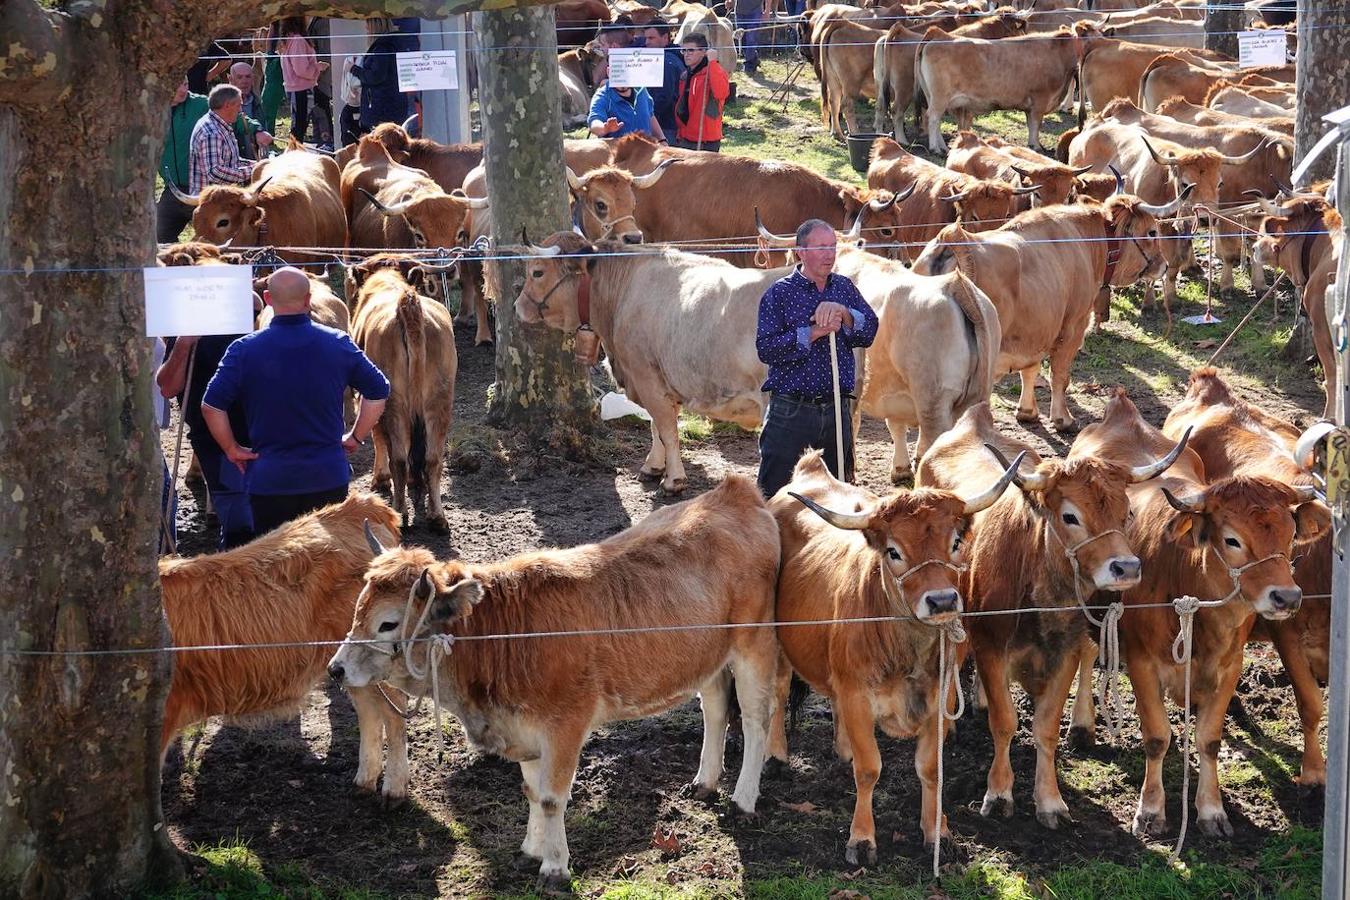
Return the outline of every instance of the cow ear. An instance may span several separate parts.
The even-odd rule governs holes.
[[[428,621],[445,623],[468,618],[472,613],[473,609],[481,600],[484,594],[482,583],[474,578],[467,578],[458,582],[448,590],[438,594],[434,600]]]
[[[1323,535],[1330,526],[1331,522],[1331,515],[1327,506],[1319,501],[1314,500],[1299,504],[1293,511],[1296,526],[1295,537],[1295,543],[1299,545],[1306,544],[1317,539]]]
[[[1168,525],[1166,534],[1169,540],[1185,548],[1198,548],[1203,540],[1203,524],[1202,517],[1198,514],[1186,512],[1177,512]]]

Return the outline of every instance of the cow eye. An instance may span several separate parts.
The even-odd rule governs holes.
[[[1225,539],[1225,544],[1230,547],[1237,549],[1241,549],[1241,544],[1239,540],[1229,537]]]
[[[1066,525],[1076,526],[1080,524],[1078,517],[1071,513],[1062,513],[1062,519]]]
[[[952,553],[958,552],[963,546],[964,542],[963,537],[959,534],[954,536],[952,548]]]
[[[1151,238],[1155,238],[1159,235],[1156,229],[1150,229],[1148,232],[1148,236]]]
[[[902,560],[901,554],[893,547],[888,547],[886,552],[889,558],[894,561],[898,562]]]
[[[608,209],[607,204],[602,201],[596,201],[595,206],[597,213],[603,216],[607,214]]]
[[[216,227],[221,229],[226,228],[230,224],[230,220],[227,218],[222,218],[217,221]]]
[[[386,633],[393,630],[397,627],[398,623],[396,622],[385,622],[380,625],[378,629],[378,633]]]
[[[544,273],[542,269],[536,269],[531,272],[531,277],[537,279],[541,279],[544,277]]]

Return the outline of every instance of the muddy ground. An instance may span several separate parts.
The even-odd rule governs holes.
[[[498,896],[527,892],[535,872],[514,866],[527,815],[517,766],[470,751],[457,724],[448,724],[446,758],[438,761],[428,713],[411,728],[412,803],[385,811],[375,798],[352,792],[358,740],[351,706],[340,690],[316,689],[299,719],[252,732],[213,723],[171,752],[164,776],[164,809],[173,838],[183,849],[242,841],[270,872],[289,872],[338,889],[356,887],[390,896]],[[767,877],[841,873],[853,793],[851,770],[833,757],[828,711],[815,699],[793,744],[792,770],[766,780],[757,821],[728,818],[726,800],[710,805],[687,798],[682,790],[697,768],[701,726],[696,703],[655,718],[605,729],[586,745],[567,818],[574,871],[585,894],[632,879],[701,895],[739,896]],[[614,425],[613,464],[583,466],[515,457],[483,423],[485,393],[492,379],[492,352],[470,346],[471,330],[460,329],[456,417],[450,476],[444,485],[452,531],[440,537],[414,525],[404,539],[446,555],[483,562],[541,546],[576,544],[609,536],[666,502],[636,477],[648,431],[630,419]],[[1077,824],[1054,834],[1039,827],[1030,811],[1034,750],[1029,740],[1024,726],[1013,748],[1017,810],[1009,820],[983,820],[978,814],[991,747],[982,712],[968,711],[947,749],[945,801],[956,843],[965,859],[1000,852],[1031,875],[1083,858],[1132,862],[1150,850],[1128,831],[1143,767],[1134,725],[1119,746],[1063,756],[1065,796]],[[1320,826],[1321,799],[1293,785],[1300,745],[1290,691],[1277,659],[1257,648],[1246,675],[1224,753],[1226,800],[1237,833],[1231,841],[1211,841],[1192,829],[1187,844],[1200,860],[1238,862],[1251,858],[1271,836],[1296,824]],[[884,770],[876,795],[880,872],[908,882],[920,879],[927,865],[917,826],[919,790],[912,766],[912,743],[881,738]],[[708,438],[684,445],[690,495],[706,490],[728,472],[755,473],[755,435],[719,426]],[[1310,373],[1265,389],[1243,379],[1243,395],[1293,418],[1320,411],[1321,395]],[[890,441],[882,423],[868,420],[862,425],[858,453],[860,481],[877,492],[889,489]],[[1185,370],[1173,365],[1174,390],[1151,389],[1123,367],[1119,371],[1148,420],[1159,423],[1184,387]],[[994,396],[1000,426],[1034,443],[1045,454],[1065,452],[1066,441],[1043,426],[1024,428],[1011,419],[1015,393],[1005,386]],[[203,552],[209,545],[200,489],[183,489],[178,522],[185,552]],[[1074,383],[1072,407],[1081,418],[1091,418],[1106,400],[1109,368],[1094,364]],[[1169,822],[1179,823],[1180,769],[1174,752],[1167,773]],[[674,830],[679,849],[664,853],[651,842],[656,829]],[[1084,353],[1120,339],[1113,321]],[[357,488],[369,485],[369,456],[356,460]],[[740,752],[734,748],[722,786],[729,794]]]

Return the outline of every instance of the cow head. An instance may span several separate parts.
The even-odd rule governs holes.
[[[358,188],[378,211],[386,217],[402,217],[410,231],[416,248],[448,248],[468,245],[467,219],[470,209],[485,209],[489,204],[488,198],[469,198],[459,188],[447,195],[437,184],[429,183],[419,184],[399,193],[399,198],[391,204],[387,204],[366,190]]]
[[[1189,187],[1192,191],[1185,209],[1196,203],[1212,205],[1218,202],[1221,183],[1221,167],[1227,158],[1216,151],[1208,149],[1186,149],[1173,146],[1168,148],[1165,153],[1160,153],[1146,136],[1140,137],[1155,163],[1165,169],[1168,181],[1178,193]]]
[[[363,142],[367,141],[383,145],[390,159],[399,164],[409,164],[412,137],[398,123],[386,122],[378,125],[367,135],[362,138]]]
[[[1165,540],[1207,552],[1218,560],[1227,571],[1209,573],[1217,589],[1228,591],[1252,604],[1254,611],[1266,619],[1284,619],[1294,614],[1301,604],[1302,591],[1294,582],[1291,559],[1294,547],[1316,540],[1330,525],[1330,512],[1322,502],[1313,499],[1312,487],[1292,487],[1267,478],[1243,476],[1221,479],[1192,494],[1178,496],[1166,488],[1161,491],[1174,513],[1166,527]]]
[[[952,203],[956,214],[955,220],[961,223],[970,231],[976,232],[996,228],[1003,224],[1017,212],[1019,198],[1037,193],[1040,189],[1036,185],[1017,187],[1001,181],[973,179],[962,190],[940,197],[942,201]]]
[[[955,620],[962,611],[959,574],[965,567],[966,553],[972,539],[971,520],[976,513],[992,505],[1011,482],[1022,459],[1020,454],[996,482],[967,500],[950,491],[929,489],[901,490],[867,507],[845,512],[832,510],[790,490],[789,494],[835,528],[861,531],[870,549],[878,556],[890,602],[904,605],[894,613],[937,624]],[[824,464],[818,453],[804,458],[794,473],[794,484],[802,476],[813,476],[812,465],[824,470]]]
[[[265,201],[264,190],[270,182],[270,178],[250,186],[218,185],[210,186],[194,197],[179,194],[179,199],[196,206],[193,215],[193,226],[199,240],[220,244],[231,243],[236,246],[257,246],[268,242],[259,238],[267,213],[266,208],[261,204]]]
[[[1043,206],[1067,203],[1072,199],[1078,183],[1077,179],[1088,172],[1093,166],[1084,166],[1075,168],[1053,164],[1041,165],[1028,162],[1009,165],[1011,170],[1019,176],[1025,186],[1038,188],[1034,195],[1034,201]]]
[[[1321,195],[1298,195],[1277,205],[1267,200],[1260,203],[1266,214],[1260,225],[1260,235],[1256,242],[1256,249],[1261,258],[1289,273],[1295,284],[1301,286],[1306,283],[1312,272],[1305,271],[1304,246],[1318,239],[1313,232],[1326,231],[1333,234],[1341,228],[1340,216]],[[1321,260],[1308,254],[1306,267],[1313,270]]]
[[[553,329],[569,334],[575,333],[582,323],[579,308],[579,296],[583,282],[588,286],[596,261],[596,248],[583,238],[573,233],[559,232],[546,239],[543,246],[530,246],[526,261],[525,283],[515,303],[516,316],[524,323],[542,323]]]
[[[849,234],[856,238],[863,237],[878,245],[870,251],[891,259],[901,259],[901,248],[897,246],[901,216],[901,204],[917,189],[917,182],[898,195],[888,190],[859,189],[851,186],[840,189],[839,194],[843,209],[843,221],[852,224]]]
[[[1121,254],[1112,275],[1111,285],[1128,285],[1141,278],[1157,276],[1164,265],[1159,238],[1158,221],[1179,214],[1193,189],[1188,187],[1181,190],[1171,203],[1161,205],[1149,204],[1132,195],[1116,193],[1101,208],[1105,233],[1121,240],[1116,246]]]
[[[440,286],[442,273],[453,269],[453,264],[447,267],[439,265],[433,260],[420,259],[401,253],[384,253],[369,257],[362,261],[347,268],[344,279],[344,290],[346,302],[354,317],[361,304],[361,292],[369,280],[378,273],[392,270],[418,293],[434,299],[440,299]]]
[[[593,240],[612,238],[630,244],[642,243],[644,236],[635,219],[638,191],[644,191],[656,185],[669,167],[677,163],[678,159],[669,159],[660,163],[651,173],[637,177],[622,169],[606,166],[591,171],[582,176],[577,176],[570,167],[565,167],[568,186],[574,200],[574,222],[585,236]]]
[[[198,241],[169,244],[157,252],[157,261],[162,267],[196,265],[206,262],[227,262],[218,245]]]
[[[1220,199],[1226,203],[1250,200],[1249,192],[1255,192],[1263,196],[1274,196],[1274,183],[1287,183],[1291,177],[1294,155],[1293,140],[1284,135],[1258,132],[1252,135],[1253,149],[1245,154],[1223,157]]]
[[[1050,555],[1047,563],[1071,568],[1076,564],[1078,577],[1089,590],[1125,591],[1135,586],[1140,581],[1141,563],[1124,534],[1131,514],[1126,486],[1156,478],[1172,465],[1184,450],[1189,437],[1189,430],[1167,455],[1145,465],[1129,467],[1090,455],[1043,461],[1031,474],[1015,476],[1015,482],[1031,507],[1043,521],[1047,532],[1045,551]],[[1003,463],[1006,458],[993,444],[985,445]]]
[[[466,567],[457,563],[439,563],[430,552],[420,548],[382,548],[367,524],[367,538],[377,555],[366,572],[365,582],[357,600],[351,630],[328,664],[329,675],[345,687],[359,687],[406,674],[404,656],[426,654],[426,644],[416,641],[432,633],[448,633],[467,618],[483,596],[483,584],[469,574]]]

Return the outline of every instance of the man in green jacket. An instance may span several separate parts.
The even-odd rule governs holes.
[[[159,170],[166,185],[156,204],[156,222],[157,242],[170,243],[177,241],[184,227],[191,221],[193,208],[177,200],[167,187],[170,182],[186,194],[189,190],[189,164],[191,133],[198,120],[208,112],[207,96],[189,92],[187,78],[178,86],[169,114],[169,123],[165,135]]]

